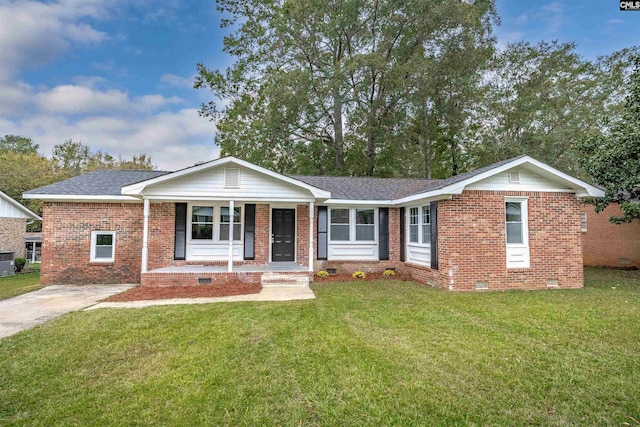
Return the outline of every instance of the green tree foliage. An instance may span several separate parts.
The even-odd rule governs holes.
[[[52,161],[34,152],[26,153],[21,153],[10,151],[0,153],[0,189],[11,197],[23,204],[36,213],[41,213],[42,205],[40,200],[22,199],[22,193],[32,189],[50,184],[59,180],[59,176]]]
[[[493,1],[450,2],[414,0],[399,2],[384,0],[365,2],[354,0],[288,0],[273,2],[269,0],[220,0],[217,7],[230,18],[222,26],[236,30],[225,38],[225,51],[235,58],[234,64],[225,70],[211,70],[199,63],[196,87],[210,89],[215,99],[202,107],[201,114],[216,120],[218,131],[216,138],[223,154],[230,154],[285,172],[364,175],[425,174],[424,161],[416,169],[406,156],[415,157],[415,145],[434,140],[453,148],[450,158],[454,158],[462,139],[459,134],[468,110],[467,101],[476,94],[467,90],[480,75],[481,67],[492,51],[491,25],[496,19]],[[434,104],[432,127],[419,126],[423,108]],[[424,134],[435,129],[440,133],[426,138]],[[429,162],[436,155],[428,154]]]
[[[583,153],[581,160],[583,168],[593,177],[594,181],[605,189],[606,197],[602,199],[595,199],[591,201],[595,206],[597,211],[601,211],[610,203],[619,203],[623,214],[619,216],[610,217],[610,221],[616,223],[631,222],[635,220],[640,220],[640,55],[633,57],[634,68],[629,77],[626,86],[628,91],[623,108],[618,116],[602,118],[603,125],[606,129],[604,133],[590,135],[581,141],[580,146]]]
[[[39,145],[34,143],[31,138],[24,137],[15,135],[6,135],[0,139],[0,154],[6,152],[11,152],[23,154],[36,153],[39,148]]]

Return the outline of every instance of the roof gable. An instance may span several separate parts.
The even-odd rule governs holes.
[[[0,190],[0,217],[11,218],[21,218],[35,220],[41,220],[42,218],[32,211],[23,205],[6,194]]]
[[[230,156],[198,165],[135,184],[122,187],[122,195],[152,197],[160,198],[167,197],[204,198],[210,199],[234,197],[237,201],[246,198],[272,200],[276,199],[329,198],[330,192],[291,177],[277,173],[242,160]],[[225,186],[225,169],[236,169],[240,170],[239,185]]]

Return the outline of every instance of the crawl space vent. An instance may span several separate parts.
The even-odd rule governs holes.
[[[547,287],[558,287],[559,285],[559,284],[558,280],[554,279],[548,279],[547,283]]]
[[[236,168],[224,168],[224,184],[225,188],[238,188],[240,185],[240,170]]]
[[[512,183],[520,183],[520,175],[518,171],[510,171],[509,174],[509,182]]]
[[[198,278],[198,284],[210,284],[212,283],[212,279],[210,278]]]
[[[488,289],[489,288],[488,283],[487,281],[478,281],[477,283],[476,281],[475,288],[478,290]]]

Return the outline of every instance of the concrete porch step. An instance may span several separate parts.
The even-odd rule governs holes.
[[[264,273],[261,277],[261,283],[262,287],[289,286],[307,286],[308,288],[310,282],[308,273],[291,274],[271,273]]]

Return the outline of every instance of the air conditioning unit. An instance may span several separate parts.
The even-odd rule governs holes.
[[[0,252],[0,276],[7,276],[15,274],[14,265],[15,252]]]

